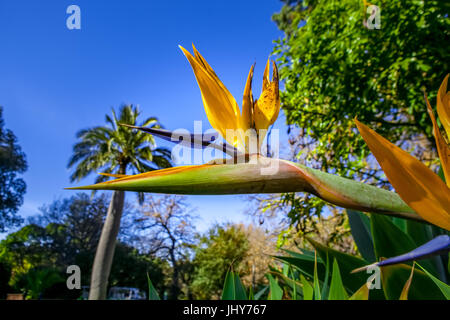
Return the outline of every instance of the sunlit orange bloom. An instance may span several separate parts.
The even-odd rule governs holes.
[[[425,220],[438,226],[445,229],[450,230],[450,190],[444,182],[437,175],[421,162],[403,150],[381,136],[374,131],[355,119],[356,124],[364,140],[367,144],[394,188],[403,200],[418,214]],[[434,117],[432,117],[434,123]]]
[[[212,127],[218,131],[228,142],[243,152],[248,152],[248,145],[243,134],[238,134],[231,137],[227,137],[227,130],[240,131],[245,134],[248,129],[255,129],[257,136],[261,129],[266,129],[275,122],[280,110],[279,83],[278,72],[275,63],[273,63],[273,73],[271,82],[269,75],[270,63],[269,59],[264,72],[262,93],[259,100],[254,100],[252,93],[252,79],[254,66],[251,67],[248,76],[244,91],[242,107],[242,114],[235,99],[223,84],[214,71],[193,45],[194,56],[181,46],[180,47],[187,58],[193,70],[200,88],[203,102],[206,113]],[[258,136],[260,141],[265,137]]]
[[[431,170],[415,158],[400,148],[390,142],[357,120],[355,120],[360,133],[372,152],[392,185],[403,200],[418,214],[425,220],[450,231],[450,190],[442,180]]]
[[[440,132],[430,104],[426,98],[427,106],[433,125],[433,130],[435,137],[439,155],[447,183],[447,185],[432,171],[426,166],[403,150],[382,137],[374,131],[355,119],[355,121],[360,133],[372,152],[393,186],[402,199],[425,220],[450,231],[450,149]],[[450,107],[449,106],[449,94],[446,90],[447,86],[448,74],[439,89],[438,98],[438,116],[447,131],[450,127],[446,128],[445,123],[449,124]]]
[[[448,138],[450,139],[450,91],[447,91],[447,89],[449,74],[447,74],[439,89],[437,97],[437,110],[438,116],[446,132]]]
[[[450,147],[445,141],[440,131],[432,109],[425,94],[425,98],[427,105],[427,109],[433,124],[433,132],[435,139],[438,153],[441,164],[442,169],[444,173],[445,179],[448,187],[450,187]]]

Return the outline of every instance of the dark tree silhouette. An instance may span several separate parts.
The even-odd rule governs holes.
[[[0,105],[0,232],[5,232],[9,228],[19,225],[24,220],[18,216],[17,212],[23,201],[23,196],[26,191],[26,184],[22,178],[17,177],[18,174],[24,173],[27,169],[27,164],[25,155],[17,143],[17,139],[11,130],[4,128],[3,109]]]

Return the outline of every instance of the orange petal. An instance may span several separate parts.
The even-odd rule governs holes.
[[[404,201],[424,219],[440,227],[450,230],[450,190],[439,177],[422,163],[366,126],[355,119],[359,131],[396,191]]]
[[[257,130],[263,129],[267,129],[270,125],[274,123],[278,116],[280,108],[279,86],[279,82],[278,71],[274,62],[273,65],[273,74],[272,81],[270,81],[269,76],[269,71],[270,63],[269,60],[264,71],[263,82],[263,89],[260,98],[256,101],[254,111],[254,116],[255,126]]]
[[[200,62],[209,74],[223,90],[233,103],[231,103],[231,106],[236,117],[239,117],[240,113],[239,107],[236,102],[234,98],[225,86],[221,81],[215,72],[205,59],[198,51],[194,45],[193,43],[192,45],[195,57],[196,58],[198,62]]]
[[[202,63],[202,64],[207,71],[217,79],[219,79],[218,78],[215,72],[212,68],[207,62],[204,58],[198,51],[194,45],[193,43],[192,45],[194,53],[194,54],[197,60]],[[219,81],[221,85],[223,85],[220,80]]]
[[[410,275],[404,286],[400,295],[399,301],[400,300],[408,300],[408,295],[412,280],[414,273],[415,262],[414,264],[413,262],[413,266],[412,266]]]
[[[225,138],[227,129],[235,130],[239,129],[240,121],[240,114],[239,107],[231,94],[222,83],[211,68],[196,50],[195,51],[196,57],[192,56],[187,50],[180,46],[181,49],[187,58],[193,70],[200,88],[205,111],[212,126],[214,128]],[[236,146],[236,141],[227,141],[232,145]]]
[[[276,107],[275,112],[272,117],[270,124],[272,125],[275,122],[278,117],[280,109],[280,105],[279,88],[279,78],[278,69],[274,61],[272,62],[273,68],[272,77],[272,81],[274,88],[275,93],[276,91],[276,99],[277,99],[276,103]]]
[[[437,99],[437,110],[438,116],[447,134],[447,136],[450,140],[450,92],[447,92],[447,86],[448,82],[449,74],[447,74],[440,87],[438,92]]]
[[[270,82],[270,78],[269,74],[270,68],[270,59],[268,59],[266,64],[263,76],[263,85],[262,90],[266,89],[269,86]]]
[[[242,111],[242,127],[244,131],[249,130],[247,129],[253,128],[253,106],[254,104],[252,92],[252,82],[254,67],[254,65],[252,65],[249,72],[246,83],[243,96]]]
[[[448,187],[450,187],[450,149],[442,136],[438,126],[432,109],[425,93],[425,99],[427,104],[427,108],[428,112],[433,124],[433,134],[434,134],[438,152],[444,174],[446,181]]]

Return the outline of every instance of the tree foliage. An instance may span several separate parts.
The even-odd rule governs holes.
[[[79,193],[71,197],[55,201],[49,205],[44,206],[40,209],[41,214],[31,218],[30,223],[16,232],[10,234],[0,242],[0,265],[9,273],[8,282],[15,290],[26,291],[30,298],[34,298],[54,284],[53,280],[58,278],[55,273],[65,279],[67,266],[75,264],[81,268],[81,285],[89,285],[90,275],[92,264],[104,219],[106,215],[109,201],[109,197],[103,194],[90,198],[87,194]],[[119,241],[111,272],[110,285],[131,286],[146,290],[146,276],[147,272],[152,276],[159,290],[164,290],[163,272],[164,264],[161,260],[149,254],[139,252],[131,246]],[[53,294],[60,298],[65,297],[77,298],[68,294],[66,286]],[[49,279],[48,283],[41,283],[44,279]]]
[[[19,278],[15,284],[15,288],[21,288],[25,295],[25,299],[39,299],[44,296],[46,291],[56,284],[65,284],[65,280],[62,275],[58,270],[51,268],[36,268],[30,269],[27,273],[19,275]]]
[[[422,91],[437,88],[449,69],[450,57],[447,45],[450,41],[448,7],[443,1],[376,1],[372,3],[380,8],[381,28],[369,30],[363,23],[369,16],[365,2],[348,0],[338,1],[315,1],[289,0],[273,18],[285,37],[277,42],[274,52],[278,57],[281,78],[284,82],[284,89],[281,95],[282,107],[285,112],[288,123],[298,128],[292,132],[291,142],[294,146],[294,155],[311,166],[355,179],[360,179],[383,186],[388,184],[378,166],[369,155],[369,151],[352,121],[356,117],[391,141],[414,153],[416,157],[430,164],[435,157],[431,123],[428,117]],[[310,214],[312,209],[320,207],[320,203],[311,202],[297,212]]]
[[[280,74],[286,86],[282,95],[282,103],[288,122],[299,126],[305,160],[313,162],[325,170],[332,170],[341,175],[350,176],[357,174],[367,177],[376,177],[373,170],[366,170],[368,150],[358,133],[353,122],[354,117],[369,125],[390,140],[402,144],[418,139],[426,139],[433,144],[431,123],[428,118],[423,97],[423,90],[438,87],[449,68],[450,55],[445,44],[450,43],[449,20],[445,17],[449,9],[440,1],[379,1],[374,3],[381,8],[381,28],[371,30],[364,27],[363,20],[368,17],[363,2],[345,0],[341,1],[289,1],[274,18],[281,30],[285,32],[285,37],[278,42],[275,51],[280,57]],[[423,156],[425,150],[415,150]]]
[[[273,261],[273,256],[277,254],[276,239],[273,230],[269,232],[258,226],[251,224],[242,227],[247,239],[248,246],[247,247],[247,251],[243,259],[239,265],[239,269],[242,282],[247,287],[252,287],[253,291],[258,291],[259,287],[267,282],[266,279],[266,274],[270,271],[269,268]]]
[[[7,228],[19,225],[23,220],[16,214],[20,206],[23,202],[23,196],[26,191],[26,184],[22,178],[17,177],[17,174],[24,173],[27,169],[26,157],[21,148],[17,143],[17,138],[11,130],[4,128],[3,109],[0,105],[0,232],[4,232]]]
[[[86,193],[78,193],[72,197],[56,200],[49,205],[45,205],[40,208],[40,214],[29,219],[30,222],[38,225],[46,229],[47,234],[51,237],[52,241],[47,243],[48,247],[53,250],[57,259],[56,264],[63,265],[68,265],[75,262],[74,259],[78,254],[91,253],[95,251],[109,204],[109,197],[104,194],[91,198]]]
[[[224,226],[216,225],[211,228],[205,235],[201,237],[195,253],[194,263],[194,279],[192,283],[192,288],[195,298],[200,299],[207,299],[218,298],[222,289],[227,271],[231,268],[238,269],[240,263],[244,258],[248,248],[248,242],[245,232],[238,226],[230,224]]]
[[[110,287],[115,286],[134,287],[138,288],[144,292],[148,292],[147,273],[149,274],[158,292],[163,292],[169,289],[165,282],[165,271],[170,268],[168,264],[165,260],[148,253],[139,251],[131,245],[125,243],[119,242],[116,248],[110,276],[108,285]]]
[[[133,243],[142,250],[170,262],[170,282],[168,294],[168,299],[178,299],[185,280],[191,278],[185,274],[191,271],[189,267],[191,249],[194,243],[195,233],[194,221],[196,218],[192,213],[184,196],[168,195],[157,196],[147,195],[139,214],[134,221],[136,225],[135,229],[134,227],[136,238]]]

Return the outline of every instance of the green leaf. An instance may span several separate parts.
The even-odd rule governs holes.
[[[320,289],[319,280],[317,272],[317,259],[315,260],[314,269],[314,276],[313,280],[314,288],[314,300],[321,300],[321,294]]]
[[[332,249],[324,246],[313,240],[309,239],[308,240],[314,247],[323,260],[325,260],[327,253],[331,259],[336,259],[339,265],[341,273],[343,283],[348,292],[353,293],[357,291],[361,286],[361,284],[366,283],[367,275],[363,273],[351,273],[354,269],[362,267],[368,265],[368,262],[362,259]]]
[[[359,290],[355,292],[348,300],[368,300],[369,298],[369,289],[366,283],[364,283]]]
[[[290,274],[292,281],[291,287],[292,289],[292,298],[293,300],[297,300],[297,286],[295,282],[295,278],[294,273],[292,268],[289,268],[291,274]]]
[[[433,228],[431,225],[411,220],[406,220],[406,232],[416,244],[417,247],[422,245],[428,242],[434,238]],[[434,256],[430,258],[430,263],[432,263],[440,279],[446,279],[445,265],[443,259],[439,256]],[[442,230],[441,228],[436,227],[434,228]]]
[[[291,265],[298,269],[302,274],[309,278],[313,279],[314,275],[314,255],[312,258],[308,255],[301,255],[294,257],[274,256],[274,258]],[[318,274],[320,279],[324,279],[325,275],[325,267],[322,262],[322,259],[318,258],[318,263],[317,268]]]
[[[247,295],[246,290],[238,274],[236,272],[234,275],[235,288],[236,292],[235,297],[236,295],[236,300],[247,300]]]
[[[384,258],[394,257],[413,250],[416,248],[415,242],[388,218],[375,214],[371,214],[371,231],[373,236],[375,252],[377,259]]]
[[[376,261],[370,228],[370,221],[368,217],[364,214],[360,212],[348,209],[347,214],[349,219],[349,223],[351,228],[351,232],[360,253],[365,260],[371,263]]]
[[[224,286],[221,299],[224,300],[235,300],[235,290],[234,286],[235,286],[234,278],[232,272],[228,271],[225,278]]]
[[[269,286],[264,286],[263,288],[254,295],[254,300],[259,300],[269,288]]]
[[[151,300],[160,300],[159,294],[158,293],[153,285],[151,281],[148,273],[147,272],[148,288],[149,292],[149,296],[148,299]]]
[[[267,274],[267,277],[269,281],[269,286],[270,288],[268,300],[282,300],[283,292],[282,288],[281,288],[277,282],[273,277],[271,274]]]
[[[398,265],[393,265],[381,267],[381,277],[384,293],[387,300],[398,300],[405,285],[411,275],[412,267],[405,264],[396,264]],[[444,299],[444,296],[439,289],[434,283],[432,279],[425,273],[417,269],[414,270],[413,279],[408,294],[408,300],[439,300]]]
[[[303,299],[306,300],[312,300],[313,298],[313,294],[314,290],[310,283],[309,283],[303,275],[300,275],[301,283],[302,283]]]
[[[255,300],[254,295],[253,288],[251,285],[249,289],[248,300]]]
[[[282,272],[284,276],[288,276],[289,271],[290,267],[289,269],[289,264],[284,264],[282,267]]]
[[[369,288],[368,288],[366,283],[365,283],[349,298],[347,299],[350,300],[369,300]]]
[[[238,275],[233,272],[234,271],[229,270],[226,275],[224,286],[222,294],[222,300],[247,300],[247,297],[246,292]]]
[[[342,281],[338,264],[336,260],[336,258],[333,263],[332,279],[331,281],[329,293],[328,300],[347,300],[348,296],[343,284]]]
[[[416,244],[410,236],[401,230],[398,226],[393,223],[389,217],[376,214],[371,214],[371,230],[373,237],[375,252],[377,259],[384,258],[389,258],[398,256],[413,250],[416,248]],[[422,263],[428,270],[437,275],[437,271],[430,259],[425,259]]]
[[[329,289],[328,285],[329,281],[330,270],[330,266],[328,254],[327,253],[326,260],[326,268],[325,277],[321,291],[321,300],[326,300],[328,295]]]
[[[304,259],[307,257],[310,258],[311,261],[314,261],[315,257],[315,252],[311,250],[308,250],[303,248],[298,250],[300,250],[300,252],[296,252],[291,250],[285,249],[283,249],[281,250],[287,253],[293,257]],[[323,263],[323,262],[320,257],[316,257],[318,258],[318,262]]]
[[[395,217],[393,217],[391,218],[392,223],[393,223],[401,230],[406,233],[406,221],[407,220]]]
[[[445,177],[442,166],[439,167],[438,175],[445,183]]]
[[[301,292],[302,284],[296,281],[296,276],[293,271],[294,271],[293,268],[290,268],[291,272],[291,276],[286,276],[281,272],[278,270],[270,268],[270,271],[272,275],[280,281],[280,280],[289,286],[289,289],[291,289],[291,296],[293,300],[297,300],[299,299],[301,295],[297,294]],[[284,289],[288,289],[287,287]]]
[[[417,263],[416,263],[425,273],[439,288],[440,290],[447,300],[450,300],[450,286],[440,280],[435,277],[425,269]]]
[[[415,243],[416,247],[420,246],[429,241],[433,239],[433,234],[430,225],[411,220],[407,220],[406,223],[406,232]]]

